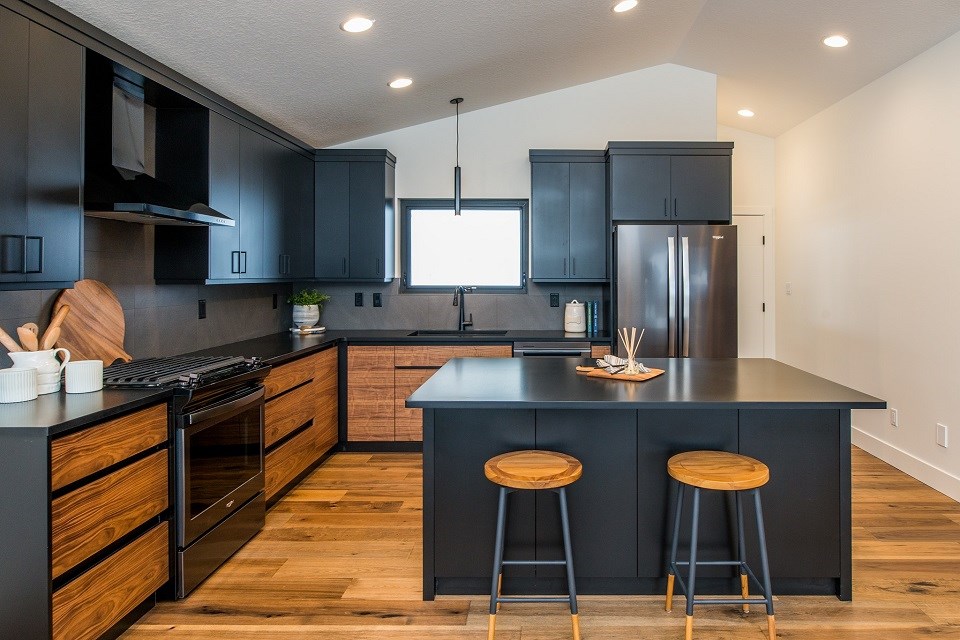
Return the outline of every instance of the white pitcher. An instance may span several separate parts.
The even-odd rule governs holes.
[[[48,350],[12,352],[7,353],[14,363],[14,367],[25,368],[36,368],[38,373],[37,382],[37,393],[40,395],[59,392],[61,387],[61,375],[64,368],[70,359],[70,352],[65,348],[49,349]],[[61,362],[54,356],[61,351]]]

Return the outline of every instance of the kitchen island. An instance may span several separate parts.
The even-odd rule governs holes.
[[[833,594],[845,601],[851,598],[850,410],[885,408],[884,401],[769,359],[647,359],[645,365],[666,370],[662,376],[641,383],[589,378],[574,371],[584,361],[572,358],[452,359],[407,399],[407,407],[423,408],[424,435],[423,598],[429,601],[439,594],[479,594],[489,591],[498,490],[483,475],[483,462],[506,451],[536,448],[563,451],[583,462],[583,477],[568,490],[578,591],[585,594],[644,594],[664,592],[668,532],[676,492],[666,473],[666,459],[679,451],[705,449],[737,452],[757,458],[770,466],[771,480],[762,490],[774,592],[778,594]],[[512,493],[508,513],[507,559],[554,559],[562,557],[557,500],[549,491]],[[707,491],[701,502],[700,556],[705,560],[729,558],[734,527],[732,496]],[[504,591],[519,593],[562,592],[562,568],[509,567],[504,577]],[[736,587],[730,568],[712,567],[698,572],[698,586],[705,592]],[[748,559],[756,563],[751,514],[747,509]]]

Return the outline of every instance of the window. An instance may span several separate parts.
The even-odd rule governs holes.
[[[475,287],[481,292],[526,291],[527,237],[527,200],[495,200],[477,199],[461,201],[461,216],[454,216],[452,199],[409,200],[401,199],[401,232],[402,272],[401,291],[426,291],[449,290],[459,285]]]

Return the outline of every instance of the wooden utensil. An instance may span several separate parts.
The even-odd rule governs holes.
[[[10,352],[19,352],[23,351],[20,345],[8,334],[0,327],[0,343]]]
[[[128,362],[133,358],[123,349],[125,324],[122,307],[114,293],[102,282],[88,279],[77,281],[73,289],[64,289],[54,302],[55,320],[63,307],[70,305],[69,315],[65,311],[59,327],[61,332],[57,345],[70,350],[73,360],[101,359],[106,367],[118,359]]]
[[[24,323],[23,327],[31,331],[34,335],[38,335],[39,333],[39,328],[37,324],[35,323]]]
[[[41,347],[43,349],[51,348],[56,342],[59,337],[61,332],[59,328],[70,311],[70,304],[63,304],[60,308],[56,310],[49,324],[40,341]],[[56,337],[51,336],[56,331]],[[42,346],[48,344],[51,346]]]
[[[39,345],[38,342],[37,335],[24,326],[17,327],[17,333],[21,344],[24,350],[29,351],[37,351]]]

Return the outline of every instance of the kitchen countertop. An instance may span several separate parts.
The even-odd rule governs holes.
[[[558,331],[507,331],[505,335],[473,334],[468,331],[461,336],[409,336],[413,329],[400,330],[329,330],[323,333],[300,336],[284,332],[227,344],[197,352],[189,355],[236,355],[261,358],[271,364],[279,364],[345,341],[351,344],[421,344],[510,343],[523,340],[536,341],[587,341],[597,343],[608,343],[611,339],[606,335],[593,336],[573,335]],[[100,392],[81,394],[66,394],[62,389],[60,393],[44,395],[33,401],[0,405],[0,437],[47,437],[61,434],[85,425],[109,419],[117,415],[168,400],[172,395],[172,390],[124,390],[106,389]]]
[[[644,359],[644,365],[665,370],[664,374],[644,382],[595,379],[576,373],[575,366],[586,361],[576,358],[458,359],[451,360],[408,398],[406,406],[420,408],[481,408],[610,409],[705,408],[842,408],[857,409],[886,408],[884,401],[771,359]]]

